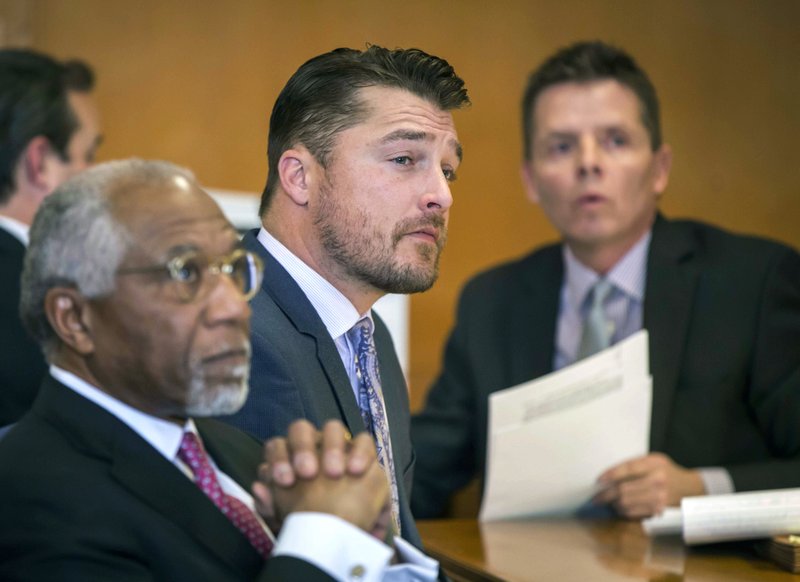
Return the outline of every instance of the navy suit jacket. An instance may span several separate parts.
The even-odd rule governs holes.
[[[0,227],[0,427],[12,423],[19,419],[31,406],[47,369],[43,355],[39,347],[23,328],[19,315],[20,287],[20,280],[25,252],[25,247],[18,239]]]
[[[649,331],[651,372],[654,379],[650,442],[651,451],[662,451],[685,467],[723,466],[730,472],[736,491],[800,486],[800,255],[784,245],[751,237],[738,236],[698,222],[668,220],[657,217],[648,256],[643,325]],[[412,420],[412,437],[418,454],[412,506],[417,517],[440,516],[451,493],[484,472],[489,394],[552,372],[563,263],[561,245],[553,245],[479,275],[466,284],[459,302],[457,321],[446,348],[442,373],[430,391],[424,410]]]
[[[263,287],[251,301],[252,314],[251,323],[252,361],[249,396],[243,408],[237,414],[223,419],[262,439],[285,434],[290,423],[299,418],[306,418],[320,428],[328,419],[339,419],[353,435],[365,430],[353,390],[337,348],[317,312],[292,277],[266,250],[256,238],[258,231],[254,230],[244,236],[244,245],[261,257],[266,265]],[[373,313],[375,324],[374,334],[380,369],[381,383],[391,435],[399,497],[402,534],[405,539],[419,547],[421,543],[408,503],[414,468],[414,455],[409,435],[410,415],[406,382],[388,330],[380,318]]]
[[[144,581],[162,580],[194,582],[198,580],[333,580],[316,568],[295,558],[276,557],[264,562],[244,536],[193,482],[129,427],[107,411],[47,375],[32,409],[0,442],[0,515],[4,516],[0,536],[0,580]],[[207,450],[221,469],[248,491],[261,458],[261,447],[255,439],[215,420],[195,420]]]

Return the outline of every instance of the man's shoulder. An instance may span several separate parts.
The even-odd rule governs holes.
[[[741,266],[752,263],[764,265],[771,257],[784,256],[798,256],[797,250],[782,242],[765,237],[751,234],[735,232],[723,227],[696,220],[684,219],[664,220],[662,226],[655,230],[654,241],[658,238],[661,246],[672,246],[677,238],[682,238],[690,242],[692,250],[708,262],[737,264]]]
[[[552,279],[556,282],[560,277],[562,267],[562,245],[558,243],[553,243],[538,248],[521,257],[516,258],[494,266],[478,273],[468,280],[464,287],[464,294],[468,295],[476,293],[481,294],[487,292],[500,293],[512,291],[528,285],[532,282]]]

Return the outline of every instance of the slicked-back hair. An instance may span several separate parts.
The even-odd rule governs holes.
[[[97,165],[67,180],[45,199],[37,212],[30,230],[30,242],[26,253],[21,282],[20,316],[27,330],[41,345],[48,356],[58,341],[45,313],[45,301],[48,291],[55,287],[69,287],[77,289],[83,296],[91,299],[106,296],[114,291],[116,272],[134,241],[124,224],[115,218],[113,197],[131,195],[140,190],[167,185],[178,175],[194,183],[194,176],[190,171],[167,162],[130,159],[109,162]]]
[[[92,90],[94,83],[94,74],[87,64],[76,60],[61,62],[41,53],[25,49],[1,49],[0,54],[0,204],[6,203],[15,190],[14,172],[22,154],[31,140],[38,136],[46,137],[55,151],[64,161],[68,161],[68,146],[72,136],[79,126],[79,121],[68,102],[69,91],[87,93]]]
[[[462,80],[447,61],[417,49],[388,49],[372,44],[362,51],[346,48],[339,48],[311,59],[301,66],[289,80],[277,99],[271,115],[268,144],[268,178],[261,200],[259,213],[262,217],[267,210],[279,180],[278,163],[284,152],[298,145],[304,145],[323,167],[327,167],[338,133],[363,121],[367,113],[367,105],[358,97],[361,89],[374,86],[404,89],[446,111],[457,109],[469,104],[469,99]]]
[[[543,91],[550,87],[566,83],[585,83],[604,80],[614,80],[633,91],[639,100],[643,125],[649,133],[652,151],[658,150],[662,143],[658,97],[655,88],[647,75],[628,53],[618,48],[600,41],[576,43],[560,50],[549,58],[530,75],[522,102],[522,128],[525,159],[530,159],[532,154],[535,119],[534,112],[537,100]]]

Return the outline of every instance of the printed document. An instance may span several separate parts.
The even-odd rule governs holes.
[[[800,532],[800,488],[737,493],[724,495],[688,497],[683,499],[680,508],[669,508],[662,514],[642,521],[645,530],[649,535],[682,534],[686,544],[698,544],[770,537],[776,535]]]
[[[647,330],[642,330],[608,349],[544,377],[495,393],[490,397],[486,481],[480,517],[484,521],[540,516],[559,516],[573,513],[599,491],[595,480],[607,469],[626,460],[648,453],[652,394],[652,379],[649,374]]]

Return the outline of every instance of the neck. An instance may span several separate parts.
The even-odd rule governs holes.
[[[0,206],[0,214],[18,221],[29,226],[32,224],[35,213],[37,209],[34,205],[30,203],[30,197],[26,196],[19,192],[14,192],[6,203]]]
[[[348,299],[360,315],[369,310],[375,302],[383,296],[385,292],[354,278],[340,265],[329,258],[322,248],[318,244],[314,244],[317,240],[313,233],[303,234],[303,229],[301,225],[288,224],[284,221],[277,221],[264,217],[262,223],[265,229],[277,240],[297,257],[327,281]]]

